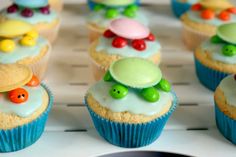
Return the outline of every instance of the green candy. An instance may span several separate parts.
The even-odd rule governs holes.
[[[126,8],[128,9],[136,12],[137,11],[139,7],[136,5],[131,5]]]
[[[136,15],[136,11],[134,11],[131,9],[125,9],[125,11],[123,13],[124,15],[130,18],[134,18]]]
[[[218,37],[220,36],[214,35],[215,36],[211,37],[210,41],[211,39],[211,43],[217,44],[218,43],[222,43],[224,41],[220,38]]]
[[[93,10],[95,11],[99,11],[103,9],[105,7],[102,5],[98,4],[94,6]]]
[[[225,45],[222,49],[222,51],[223,55],[227,56],[231,57],[229,56],[234,56],[236,53],[236,46],[232,45]]]
[[[154,87],[150,87],[148,88],[142,89],[141,94],[144,99],[149,102],[155,102],[159,100],[160,96],[157,90],[157,89],[154,88]]]
[[[109,71],[107,71],[103,78],[104,81],[109,82],[113,80],[113,79]]]
[[[155,87],[160,89],[166,92],[169,92],[171,90],[171,86],[169,82],[167,80],[163,79],[161,79],[161,80]]]
[[[119,14],[119,12],[115,9],[108,9],[105,14],[105,17],[109,19],[111,19],[116,18]]]
[[[115,84],[115,86],[114,84],[110,90],[110,92],[109,92],[111,96],[115,99],[121,99],[125,97],[128,93],[128,88],[124,86],[119,84]]]

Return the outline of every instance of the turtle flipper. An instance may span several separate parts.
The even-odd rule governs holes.
[[[116,85],[113,85],[109,92],[111,97],[113,97],[115,99],[121,99],[125,97],[128,93],[128,88],[123,85],[119,84],[114,84]]]
[[[109,71],[109,69],[104,76],[103,79],[104,81],[109,82],[113,80],[113,79]]]
[[[166,92],[169,92],[171,90],[171,86],[169,82],[167,80],[163,79],[161,79],[161,80],[155,87],[160,89]]]
[[[220,43],[224,43],[224,41],[217,35],[213,35],[215,36],[212,36],[210,40],[212,44],[213,43],[216,44]]]
[[[149,102],[155,102],[159,100],[160,96],[158,91],[154,87],[150,87],[148,88],[142,89],[141,94],[144,99]]]

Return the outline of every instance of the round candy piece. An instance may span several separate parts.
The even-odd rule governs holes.
[[[213,11],[209,9],[205,9],[207,10],[203,10],[201,13],[201,17],[206,20],[209,20],[214,18],[215,16],[215,15],[214,11]]]
[[[129,57],[131,58],[124,58],[119,60],[112,63],[109,69],[109,71],[114,80],[124,85],[135,88],[145,88],[153,86],[157,84],[161,80],[162,76],[162,74],[159,68],[153,63],[144,59],[133,57]]]
[[[105,17],[109,19],[111,19],[116,18],[119,14],[118,10],[111,8],[113,9],[108,9],[105,14]]]
[[[13,13],[17,12],[19,8],[18,7],[16,4],[13,4],[7,8],[7,13]]]
[[[230,56],[228,57],[233,56],[236,54],[236,46],[232,45],[225,45],[222,49],[222,53],[226,56]]]
[[[163,79],[161,79],[161,81],[155,86],[158,88],[166,92],[169,92],[171,90],[171,86],[169,82],[167,80]]]
[[[110,95],[115,99],[121,99],[125,97],[128,93],[128,88],[124,86],[119,84],[114,84],[116,85],[113,85],[110,91]]]
[[[103,4],[107,6],[124,6],[132,4],[136,1],[134,0],[92,0],[95,2]]]
[[[14,103],[19,104],[27,101],[28,99],[28,93],[25,89],[21,88],[16,88],[18,89],[15,89],[9,92],[8,95],[8,96],[11,102],[12,101]]]
[[[15,47],[15,42],[13,40],[7,39],[3,39],[5,40],[1,40],[0,43],[0,51],[7,53],[14,51]]]
[[[223,11],[218,15],[219,16],[217,17],[223,21],[229,21],[231,17],[230,13],[227,11]]]
[[[14,3],[24,7],[33,8],[38,8],[43,7],[47,5],[48,5],[48,0],[14,0]]]
[[[115,37],[112,42],[112,46],[116,48],[121,48],[125,47],[128,43],[129,42],[125,39],[121,37]]]
[[[27,66],[18,64],[0,64],[0,93],[3,92],[7,92],[12,90],[23,86],[30,81],[32,77],[32,73],[31,69]]]
[[[29,47],[37,45],[36,44],[36,42],[34,38],[30,36],[27,35],[25,36],[20,40],[20,44],[24,46],[29,46]]]
[[[155,87],[152,87],[148,88],[142,89],[141,94],[146,101],[151,102],[155,102],[159,100],[160,96],[157,90],[158,89],[153,88]]]
[[[216,35],[215,35],[213,36],[212,36],[210,40],[212,44],[213,43],[216,44],[221,43],[224,41]]]
[[[34,13],[33,10],[29,9],[30,8],[26,8],[22,10],[21,15],[24,17],[28,17],[26,18],[32,17]]]
[[[132,47],[137,50],[140,51],[144,51],[146,48],[146,44],[144,40],[140,39],[136,40],[133,40],[132,43]]]
[[[235,44],[236,44],[236,23],[227,23],[229,24],[224,24],[218,27],[217,30],[217,35],[223,40],[230,43]]]
[[[121,18],[113,21],[112,21],[109,27],[109,29],[117,35],[123,37],[123,38],[132,39],[142,39],[147,38],[150,32],[148,28],[142,24],[134,20],[125,18]]]
[[[8,21],[1,22],[0,25],[0,37],[5,37],[10,38],[15,37],[26,34],[28,32],[32,30],[32,26],[29,24],[21,21],[15,20],[6,20]]]
[[[34,75],[33,75],[31,79],[26,85],[31,87],[35,87],[39,85],[40,83],[39,79]]]

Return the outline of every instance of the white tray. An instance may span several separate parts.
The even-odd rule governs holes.
[[[87,31],[85,25],[85,15],[89,12],[84,4],[67,4],[62,15],[63,21],[59,38],[54,46],[47,77],[45,81],[51,88],[55,96],[55,104],[50,115],[45,132],[38,142],[24,150],[13,153],[5,154],[0,154],[1,157],[40,157],[44,156],[57,157],[81,157],[94,156],[113,152],[143,150],[151,150],[173,152],[181,153],[201,157],[210,157],[208,156],[220,157],[225,156],[230,157],[236,156],[236,148],[222,136],[215,127],[213,100],[213,93],[200,85],[196,77],[194,69],[192,53],[187,50],[183,44],[180,37],[181,33],[181,24],[172,14],[170,8],[167,4],[144,5],[144,8],[151,14],[150,19],[152,22],[152,30],[156,34],[162,45],[163,49],[162,51],[163,57],[161,68],[168,79],[172,82],[179,99],[180,104],[176,111],[170,119],[161,136],[158,140],[149,146],[138,149],[125,149],[114,146],[106,142],[100,138],[94,128],[89,116],[88,112],[83,104],[83,97],[86,91],[93,81],[87,50],[88,46]]]

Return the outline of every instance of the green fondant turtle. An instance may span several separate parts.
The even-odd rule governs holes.
[[[236,23],[232,23],[228,24],[225,24],[218,27],[216,35],[211,38],[211,42],[216,44],[220,43],[224,44],[223,48],[222,49],[222,54],[226,56],[232,56],[236,55]]]
[[[168,92],[171,90],[171,86],[169,82],[166,80],[162,78],[162,74],[160,70],[156,65],[149,61],[143,59],[137,58],[132,58],[125,58],[112,63],[109,69],[105,75],[104,77],[104,81],[111,82],[115,82],[115,83],[111,88],[109,92],[111,96],[115,99],[121,99],[127,96],[128,92],[129,92],[129,88],[133,88],[138,90],[139,92],[140,90],[140,96],[142,96],[146,101],[151,102],[155,102],[159,100],[159,94],[158,90],[162,90],[163,91]]]

